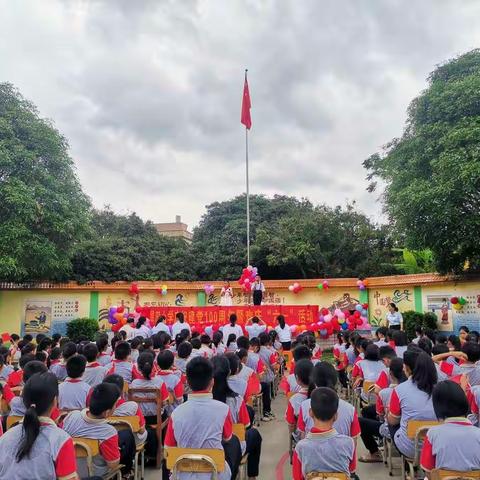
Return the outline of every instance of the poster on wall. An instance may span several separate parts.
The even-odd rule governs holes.
[[[443,331],[453,331],[453,313],[451,304],[449,300],[451,296],[450,294],[436,294],[434,295],[427,295],[427,307],[428,311],[434,313],[437,317],[437,322],[438,330]]]
[[[26,334],[33,334],[44,333],[48,334],[50,331],[52,320],[52,302],[50,301],[27,300],[25,304],[25,312],[23,328],[23,332]]]

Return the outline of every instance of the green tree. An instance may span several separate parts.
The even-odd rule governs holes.
[[[364,162],[372,182],[369,188],[373,191],[377,187],[376,179],[382,180],[386,185],[383,197],[385,208],[393,225],[405,238],[407,248],[421,250],[427,248],[432,251],[437,269],[442,272],[480,269],[480,245],[478,238],[480,230],[480,50],[473,50],[440,66],[431,73],[428,79],[429,86],[409,107],[406,127],[402,137],[394,139],[379,153],[373,155]]]
[[[405,248],[392,248],[393,252],[401,254],[402,259],[402,263],[395,263],[393,266],[400,272],[404,274],[413,274],[433,272],[435,271],[432,252],[427,249],[418,251]]]
[[[10,281],[22,281],[47,279],[54,280],[68,279],[71,269],[70,255],[75,244],[88,229],[89,215],[89,201],[82,191],[76,175],[66,139],[56,130],[51,122],[41,118],[35,106],[23,98],[12,85],[0,82],[0,279]]]

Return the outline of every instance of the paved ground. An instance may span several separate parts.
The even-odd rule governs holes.
[[[258,480],[291,480],[291,471],[288,456],[288,439],[287,428],[283,418],[286,405],[286,400],[284,396],[280,394],[272,403],[272,407],[277,419],[270,422],[261,424],[260,429],[263,439],[260,473]],[[395,477],[388,477],[388,470],[381,464],[365,464],[359,463],[357,474],[361,480],[382,480],[391,478],[396,479],[400,478],[400,468],[394,470]],[[161,480],[161,476],[160,471],[149,469],[146,472],[146,480]],[[359,439],[359,456],[365,452],[361,439]],[[394,459],[394,465],[398,465],[398,459]]]

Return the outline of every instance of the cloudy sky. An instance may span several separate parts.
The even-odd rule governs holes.
[[[425,79],[436,64],[480,45],[480,3],[476,0],[295,0],[82,0],[0,0],[0,80],[14,83],[69,140],[81,183],[96,207],[110,204],[116,212],[134,211],[153,221],[171,221],[177,213],[191,225],[197,224],[207,204],[232,197],[244,191],[244,131],[239,121],[244,68],[248,67],[252,102],[253,127],[250,135],[251,189],[253,193],[296,195],[333,205],[356,199],[360,208],[378,220],[381,208],[375,197],[367,193],[362,161],[403,130],[407,103],[427,85]]]

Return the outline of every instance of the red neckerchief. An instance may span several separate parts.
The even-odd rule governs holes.
[[[100,367],[101,365],[97,362],[92,362],[91,364],[87,364],[86,367],[87,368]]]

